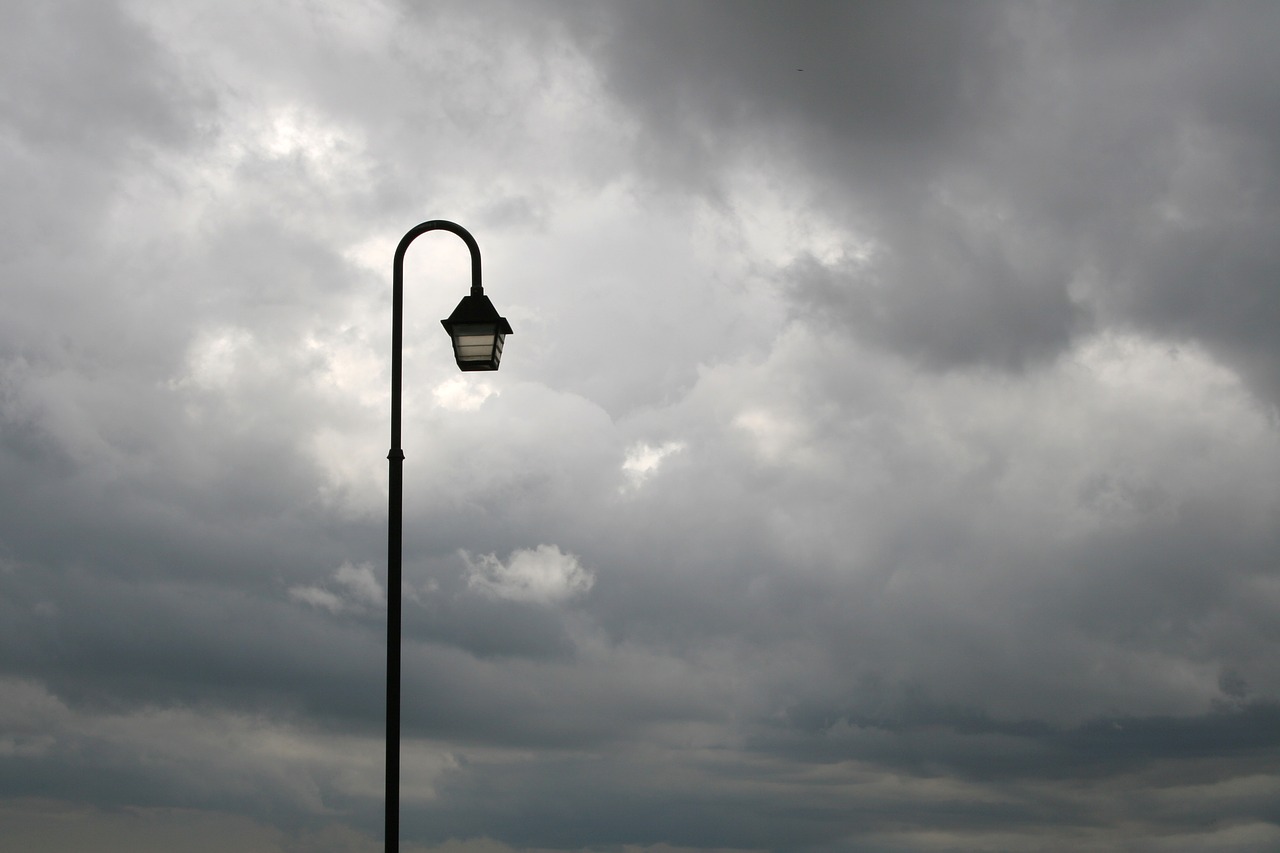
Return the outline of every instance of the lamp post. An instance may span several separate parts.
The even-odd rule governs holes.
[[[401,631],[402,574],[401,569],[403,488],[402,471],[404,456],[401,444],[401,394],[403,326],[403,259],[410,243],[420,235],[436,229],[455,233],[466,243],[471,255],[472,284],[470,292],[442,324],[450,335],[457,363],[462,371],[498,370],[505,336],[513,332],[507,320],[499,315],[482,289],[480,249],[471,234],[461,226],[447,220],[432,220],[417,225],[404,235],[395,252],[393,266],[392,359],[391,382],[391,448],[389,452],[388,593],[386,701],[385,810],[385,853],[399,853]]]

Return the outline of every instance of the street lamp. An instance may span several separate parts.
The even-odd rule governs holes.
[[[401,444],[401,394],[403,323],[403,259],[409,244],[420,235],[435,230],[451,231],[465,242],[471,254],[472,283],[470,292],[442,323],[451,337],[458,366],[464,371],[498,370],[505,336],[513,333],[508,321],[499,315],[482,289],[480,248],[466,229],[450,221],[432,220],[414,227],[404,235],[395,252],[393,266],[393,290],[391,400],[391,447],[389,455],[388,587],[385,791],[385,853],[397,853],[399,846],[401,630],[402,575],[401,570],[403,487],[402,471],[404,456]]]

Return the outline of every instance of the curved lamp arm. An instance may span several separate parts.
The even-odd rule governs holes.
[[[472,277],[471,295],[483,295],[480,252],[476,239],[463,227],[448,220],[431,220],[417,225],[405,234],[396,248],[393,264],[392,368],[391,373],[392,391],[391,414],[391,449],[393,453],[401,450],[401,404],[403,317],[403,264],[405,254],[410,244],[420,235],[435,230],[443,230],[456,234],[465,242],[470,252]]]

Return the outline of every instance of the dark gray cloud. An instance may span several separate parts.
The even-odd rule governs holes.
[[[1130,322],[1172,339],[1204,340],[1260,384],[1259,390],[1274,398],[1274,355],[1266,335],[1272,259],[1276,149],[1273,53],[1260,34],[1270,30],[1273,10],[1265,4],[1240,4],[1229,13],[1195,4],[1073,4],[1028,8],[996,4],[764,4],[747,10],[700,4],[645,4],[621,14],[601,59],[611,88],[645,118],[640,150],[657,152],[650,168],[670,182],[719,196],[726,171],[747,162],[787,174],[846,231],[849,256],[837,263],[798,263],[790,274],[801,302],[928,363],[1013,367],[1057,354],[1099,323]]]
[[[719,177],[720,169],[742,157],[777,158],[786,164],[818,154],[820,168],[838,174],[851,185],[882,191],[895,180],[920,181],[919,163],[935,168],[938,154],[953,145],[963,145],[1000,104],[1001,68],[1012,61],[1002,9],[992,4],[959,6],[938,3],[852,4],[819,2],[790,7],[774,3],[663,3],[621,7],[601,47],[607,84],[644,116],[642,150],[651,150],[674,179],[696,190]]]
[[[815,204],[834,214],[846,251],[859,255],[867,244],[877,246],[872,260],[831,265],[799,262],[793,272],[798,299],[823,315],[838,316],[895,347],[940,364],[992,364],[1009,367],[1062,350],[1084,313],[1068,296],[1069,272],[1035,236],[995,229],[965,208],[996,199],[953,197],[958,193],[1002,191],[971,171],[998,138],[993,128],[1036,119],[1020,111],[1019,85],[1032,47],[1015,40],[1016,10],[993,4],[805,4],[797,8],[759,3],[748,15],[727,5],[699,4],[639,6],[623,16],[604,61],[613,88],[645,116],[646,147],[678,160],[654,165],[664,179],[721,197],[725,170],[738,165],[780,169]]]
[[[190,831],[260,851],[379,849],[389,264],[398,236],[420,219],[454,217],[480,238],[488,292],[516,328],[499,374],[458,376],[437,325],[467,284],[466,253],[449,235],[421,239],[408,257],[406,384],[405,838],[419,850],[605,849],[816,850],[1266,849],[1277,844],[1277,473],[1275,309],[1276,105],[1271,5],[918,3],[366,4],[81,4],[4,11],[0,261],[0,823],[29,850],[70,849],[72,814],[108,849],[166,849]]]

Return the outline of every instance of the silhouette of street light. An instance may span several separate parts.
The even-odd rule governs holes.
[[[457,364],[462,371],[498,370],[505,337],[513,332],[509,324],[496,310],[482,289],[480,249],[471,234],[461,226],[447,220],[432,220],[418,225],[404,235],[395,252],[393,266],[393,293],[391,397],[391,448],[388,455],[389,467],[387,671],[386,678],[385,840],[385,853],[399,853],[400,755],[401,617],[402,589],[401,573],[403,486],[402,472],[404,455],[401,443],[401,394],[403,326],[403,259],[409,244],[420,235],[435,230],[449,231],[462,238],[471,253],[472,288],[442,324],[451,337]]]

